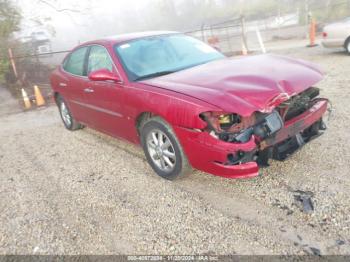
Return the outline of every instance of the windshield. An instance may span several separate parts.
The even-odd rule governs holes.
[[[131,81],[136,81],[155,77],[172,73],[225,57],[223,55],[213,48],[202,42],[186,35],[177,34],[175,35],[158,36],[140,39],[118,45],[115,48],[116,53],[120,58],[126,72]]]

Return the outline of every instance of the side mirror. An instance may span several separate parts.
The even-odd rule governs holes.
[[[120,78],[118,76],[106,69],[101,69],[91,72],[88,76],[88,78],[92,81],[108,81],[121,82]]]

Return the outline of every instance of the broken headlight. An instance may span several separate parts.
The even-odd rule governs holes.
[[[280,130],[283,126],[283,121],[278,112],[274,111],[270,114],[266,114],[256,113],[249,117],[242,117],[236,114],[231,114],[212,112],[208,112],[201,114],[201,118],[208,123],[208,130],[210,134],[223,141],[228,142],[244,143],[248,142],[251,138],[253,134],[260,139],[264,139]]]
[[[221,140],[228,142],[247,142],[251,137],[252,133],[248,129],[255,124],[255,116],[244,118],[238,115],[233,113],[211,112],[207,112],[202,114],[201,113],[201,118],[208,123],[208,130],[212,135]]]
[[[223,130],[227,130],[233,126],[235,124],[237,124],[241,122],[241,118],[238,115],[234,114],[221,114],[223,115],[219,115],[218,120],[220,127]]]
[[[239,115],[230,113],[216,112],[205,112],[200,115],[200,116],[203,120],[207,122],[208,126],[211,130],[214,130],[219,132],[230,131],[234,128],[238,130],[238,132],[241,127],[242,122],[242,118]]]

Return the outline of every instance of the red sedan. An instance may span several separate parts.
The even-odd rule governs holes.
[[[257,176],[261,165],[267,165],[270,158],[283,160],[300,147],[322,133],[326,128],[322,120],[328,105],[328,99],[319,98],[319,89],[313,86],[323,78],[322,72],[316,67],[307,62],[274,55],[261,55],[231,59],[227,58],[216,50],[202,42],[182,34],[171,32],[150,32],[124,35],[86,43],[75,48],[51,76],[51,83],[63,122],[67,129],[74,130],[87,126],[112,136],[122,138],[137,144],[141,144],[150,165],[159,176],[168,179],[174,179],[191,172],[192,167],[212,174],[229,178],[245,178]]]

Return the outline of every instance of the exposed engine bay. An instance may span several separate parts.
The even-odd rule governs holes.
[[[208,124],[208,131],[213,136],[225,142],[238,143],[246,143],[253,134],[260,140],[262,140],[270,136],[282,128],[284,123],[285,122],[303,113],[307,110],[312,107],[315,102],[317,102],[317,97],[320,93],[318,88],[312,87],[282,103],[269,114],[258,112],[254,113],[252,116],[243,118],[236,114],[215,115],[215,113],[207,113],[202,115],[202,117]]]
[[[258,146],[258,152],[240,152],[236,155],[231,155],[228,160],[233,164],[251,161],[253,159],[259,162],[263,165],[267,164],[268,159],[272,157],[279,160],[283,160],[298,148],[310,140],[312,137],[317,136],[320,130],[325,130],[326,126],[323,122],[322,118],[311,126],[306,129],[302,132],[295,135],[280,143],[269,148],[260,144],[264,141],[269,141],[269,144],[273,144],[274,135],[283,128],[286,122],[302,114],[314,106],[321,99],[319,97],[320,91],[317,87],[312,87],[299,94],[294,96],[278,105],[271,113],[267,113],[255,112],[252,116],[243,118],[236,114],[231,114],[219,115],[210,112],[202,115],[202,117],[208,124],[207,130],[213,137],[229,143],[247,143],[253,135]]]
[[[320,92],[319,88],[313,87],[311,87],[303,92],[280,104],[277,109],[279,112],[281,116],[284,121],[287,121],[301,114],[310,108],[311,108],[315,101],[312,101],[319,96]]]

